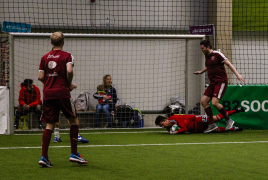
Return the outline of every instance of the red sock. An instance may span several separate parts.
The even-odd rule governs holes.
[[[210,106],[208,107],[205,109],[204,109],[209,119],[209,123],[212,124],[216,122],[213,120],[213,115],[211,107]]]
[[[224,118],[222,114],[219,114],[216,116],[218,120],[220,120]],[[227,112],[229,116],[235,113],[235,110],[230,110],[232,111],[227,111]]]
[[[218,127],[219,132],[225,132],[225,127]]]
[[[71,149],[71,153],[75,153],[73,154],[77,155],[77,148],[78,136],[78,132],[79,126],[77,125],[71,125],[70,130],[70,135]]]
[[[218,110],[223,116],[227,122],[229,119],[230,119],[227,112],[226,111],[224,107],[222,109]]]
[[[45,156],[47,159],[48,155],[48,150],[51,138],[52,132],[51,130],[47,129],[45,129],[43,133],[42,140],[42,156]]]

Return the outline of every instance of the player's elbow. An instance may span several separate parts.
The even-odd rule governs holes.
[[[67,74],[72,75],[73,74],[73,70],[67,70]]]

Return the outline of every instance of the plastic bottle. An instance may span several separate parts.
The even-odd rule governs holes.
[[[135,104],[133,100],[131,106],[133,108],[135,108]]]
[[[110,21],[108,17],[107,18],[105,22],[106,27],[110,26]]]

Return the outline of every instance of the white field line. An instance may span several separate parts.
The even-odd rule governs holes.
[[[119,134],[123,133],[121,134],[126,134],[131,133],[129,134],[134,133],[134,134],[137,133],[169,133],[166,131],[139,131],[141,132],[135,131],[137,132],[99,132],[83,133],[78,133],[82,135],[87,134]],[[14,134],[17,135],[44,135],[40,133],[41,134]],[[68,133],[59,133],[62,134],[70,134]]]
[[[247,142],[219,142],[201,143],[175,143],[157,144],[133,144],[115,145],[87,145],[77,146],[81,148],[84,147],[118,147],[143,146],[166,146],[183,145],[209,145],[226,144],[251,144],[264,143],[268,143],[268,141],[251,141]],[[0,150],[13,149],[39,149],[43,148],[40,146],[36,146],[38,147],[4,147],[0,148]],[[70,148],[70,146],[51,146],[48,148]]]

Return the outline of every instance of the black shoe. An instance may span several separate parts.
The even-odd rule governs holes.
[[[234,127],[234,131],[243,131],[243,127]]]
[[[39,124],[39,129],[42,129],[40,130],[44,129],[41,124],[40,126]]]
[[[18,129],[18,125],[16,124],[14,124],[14,130]]]
[[[237,113],[241,112],[245,112],[245,109],[242,107],[235,109],[236,114]]]

